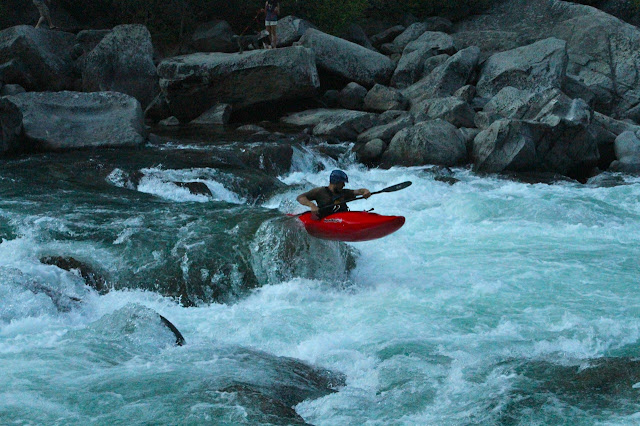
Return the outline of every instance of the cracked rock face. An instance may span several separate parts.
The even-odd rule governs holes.
[[[458,25],[457,31],[509,31],[518,35],[520,40],[539,41],[552,37],[566,41],[568,59],[566,71],[568,77],[585,86],[594,98],[594,108],[599,112],[618,118],[627,118],[633,108],[640,104],[640,76],[637,65],[640,61],[640,33],[639,29],[597,9],[587,6],[555,0],[513,0],[495,5],[484,14],[466,20]]]

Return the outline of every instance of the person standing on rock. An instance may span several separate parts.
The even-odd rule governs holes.
[[[270,39],[271,43],[270,48],[275,49],[277,46],[277,24],[278,16],[280,13],[280,6],[278,0],[266,0],[265,7],[265,26],[269,34]]]
[[[34,5],[36,6],[40,14],[40,16],[35,28],[39,28],[42,23],[46,20],[48,23],[50,29],[58,28],[53,25],[50,15],[49,9],[43,0],[33,0]],[[47,0],[48,4],[51,0]]]

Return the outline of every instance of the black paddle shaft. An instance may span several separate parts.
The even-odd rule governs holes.
[[[394,185],[372,193],[369,195],[373,195],[381,193],[398,191],[406,188],[413,183],[410,181],[407,181]],[[320,207],[319,206],[319,210],[321,210],[334,207],[336,205],[347,202],[363,199],[366,197],[362,196],[357,196],[352,198],[341,201],[335,201],[334,203]]]

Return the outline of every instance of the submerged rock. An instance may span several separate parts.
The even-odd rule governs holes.
[[[82,93],[74,92],[29,92],[5,98],[20,108],[23,118],[25,138],[38,149],[47,150],[59,150],[95,147],[109,147],[138,146],[144,143],[147,137],[140,105],[137,100],[125,94],[113,92]]]
[[[77,271],[84,280],[87,285],[101,294],[106,294],[109,290],[107,286],[107,280],[90,266],[72,257],[52,256],[47,256],[40,259],[43,264],[54,265],[61,269],[72,272],[73,271]]]

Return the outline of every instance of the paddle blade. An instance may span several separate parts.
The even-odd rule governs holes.
[[[413,183],[410,181],[406,181],[383,189],[376,192],[376,193],[389,192],[393,192],[404,189],[411,185]]]

